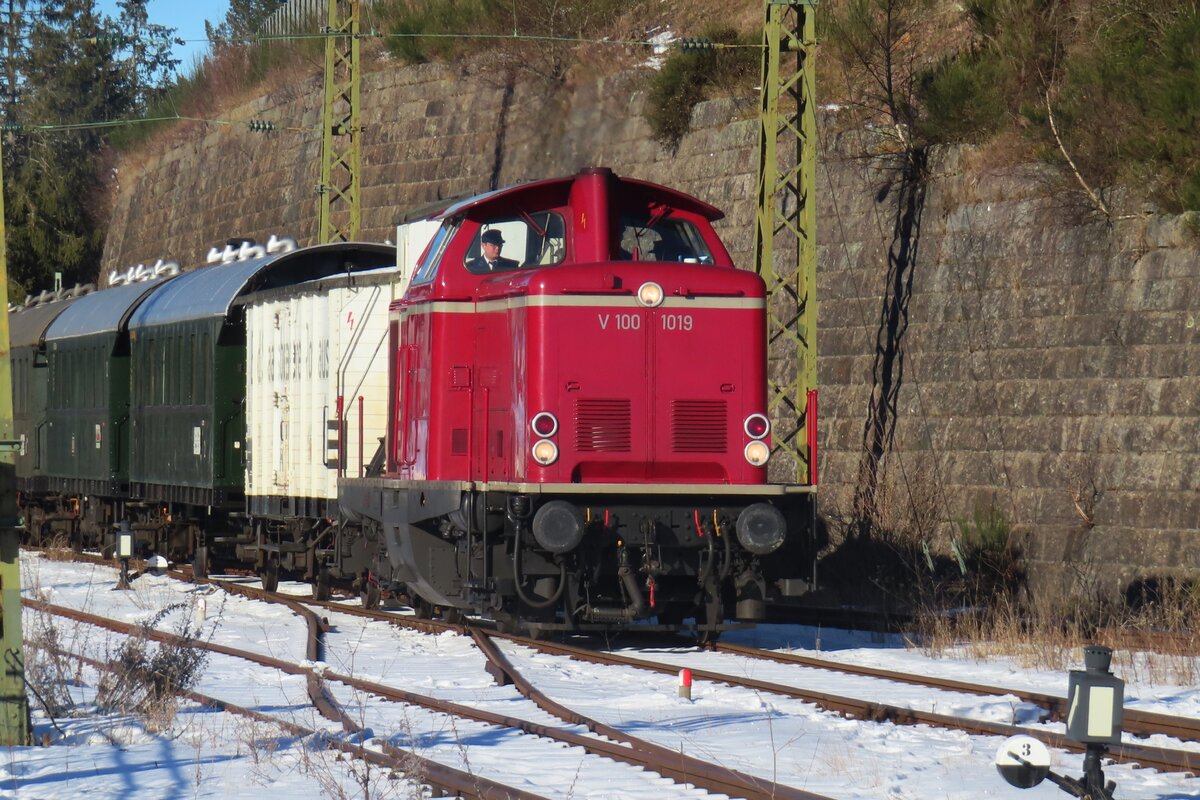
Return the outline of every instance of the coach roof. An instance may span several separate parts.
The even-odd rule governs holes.
[[[67,298],[47,303],[40,303],[28,308],[20,308],[9,315],[10,341],[10,348],[36,346],[40,344],[49,327],[77,298]]]
[[[79,298],[56,318],[44,335],[47,342],[83,336],[118,332],[126,326],[133,310],[145,297],[170,279],[161,278],[148,281],[125,284],[85,295]]]
[[[238,296],[255,291],[287,286],[328,276],[360,271],[394,263],[395,249],[389,245],[359,242],[322,245],[241,261],[237,261],[205,267],[181,274],[137,309],[130,321],[130,329],[227,316]]]

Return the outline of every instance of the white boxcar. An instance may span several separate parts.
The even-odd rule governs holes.
[[[388,308],[401,291],[401,268],[392,267],[333,277],[251,296],[246,302],[247,360],[247,455],[246,488],[251,514],[323,517],[329,501],[336,498],[338,475],[353,476],[364,474],[385,434],[387,413],[388,351]]]

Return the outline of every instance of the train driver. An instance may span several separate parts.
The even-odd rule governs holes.
[[[481,245],[482,255],[467,261],[466,266],[472,273],[483,273],[515,269],[519,266],[518,262],[512,259],[505,258],[500,255],[502,247],[505,243],[501,233],[498,229],[489,229],[481,235]]]

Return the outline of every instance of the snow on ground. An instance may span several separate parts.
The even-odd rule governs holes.
[[[990,765],[1000,740],[926,728],[848,721],[792,699],[697,680],[691,703],[678,697],[674,677],[641,670],[590,665],[505,643],[502,647],[515,666],[553,699],[630,733],[717,763],[837,798],[951,799],[1064,797],[1048,782],[1028,792],[1008,787]],[[85,669],[72,693],[81,714],[50,721],[33,700],[36,735],[50,734],[51,747],[9,748],[0,756],[0,798],[134,797],[260,798],[265,790],[296,800],[333,796],[395,798],[417,797],[418,788],[326,750],[319,739],[297,740],[272,726],[185,704],[170,729],[154,734],[134,718],[94,713],[95,676]],[[705,793],[544,740],[377,699],[330,682],[332,694],[377,737],[448,764],[550,797],[593,798],[705,797]],[[193,587],[164,577],[140,576],[130,592],[113,591],[117,572],[106,566],[64,563],[23,554],[25,595],[124,621],[141,622],[168,608],[158,627],[170,631],[196,616],[196,598],[206,599],[202,635],[219,643],[301,663],[305,654],[305,623],[287,609]],[[468,638],[451,633],[425,634],[331,612],[326,657],[328,669],[551,726],[566,727],[509,688],[496,686],[483,669],[484,659]],[[897,647],[894,638],[823,630],[818,654],[815,631],[797,626],[766,626],[727,634],[727,640],[854,662],[1063,694],[1066,675],[1023,669],[1008,661],[927,656]],[[627,654],[692,668],[746,673],[762,680],[860,696],[952,714],[1037,726],[1039,713],[1012,698],[985,698],[892,684],[682,648],[663,648]],[[228,657],[212,655],[198,691],[335,735],[341,733],[312,710],[302,680]],[[1177,800],[1200,797],[1200,780],[1109,764],[1105,776],[1117,781],[1117,800]],[[1193,716],[1200,710],[1200,689],[1129,682],[1130,707]],[[57,622],[67,645],[103,658],[116,652],[122,637],[70,622]],[[1054,755],[1057,770],[1078,776],[1081,757],[1062,753]],[[36,628],[39,612],[25,610],[26,637]]]
[[[654,33],[649,38],[652,54],[643,62],[643,66],[649,67],[656,70],[661,69],[667,58],[667,54],[676,38],[675,33],[668,28]]]

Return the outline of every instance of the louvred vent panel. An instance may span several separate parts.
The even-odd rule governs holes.
[[[631,402],[627,399],[581,399],[576,401],[575,416],[575,445],[578,452],[605,452],[614,453],[629,452],[631,448]]]
[[[681,453],[727,453],[728,426],[727,421],[727,405],[725,401],[687,400],[676,400],[671,403],[671,426],[673,451]]]

